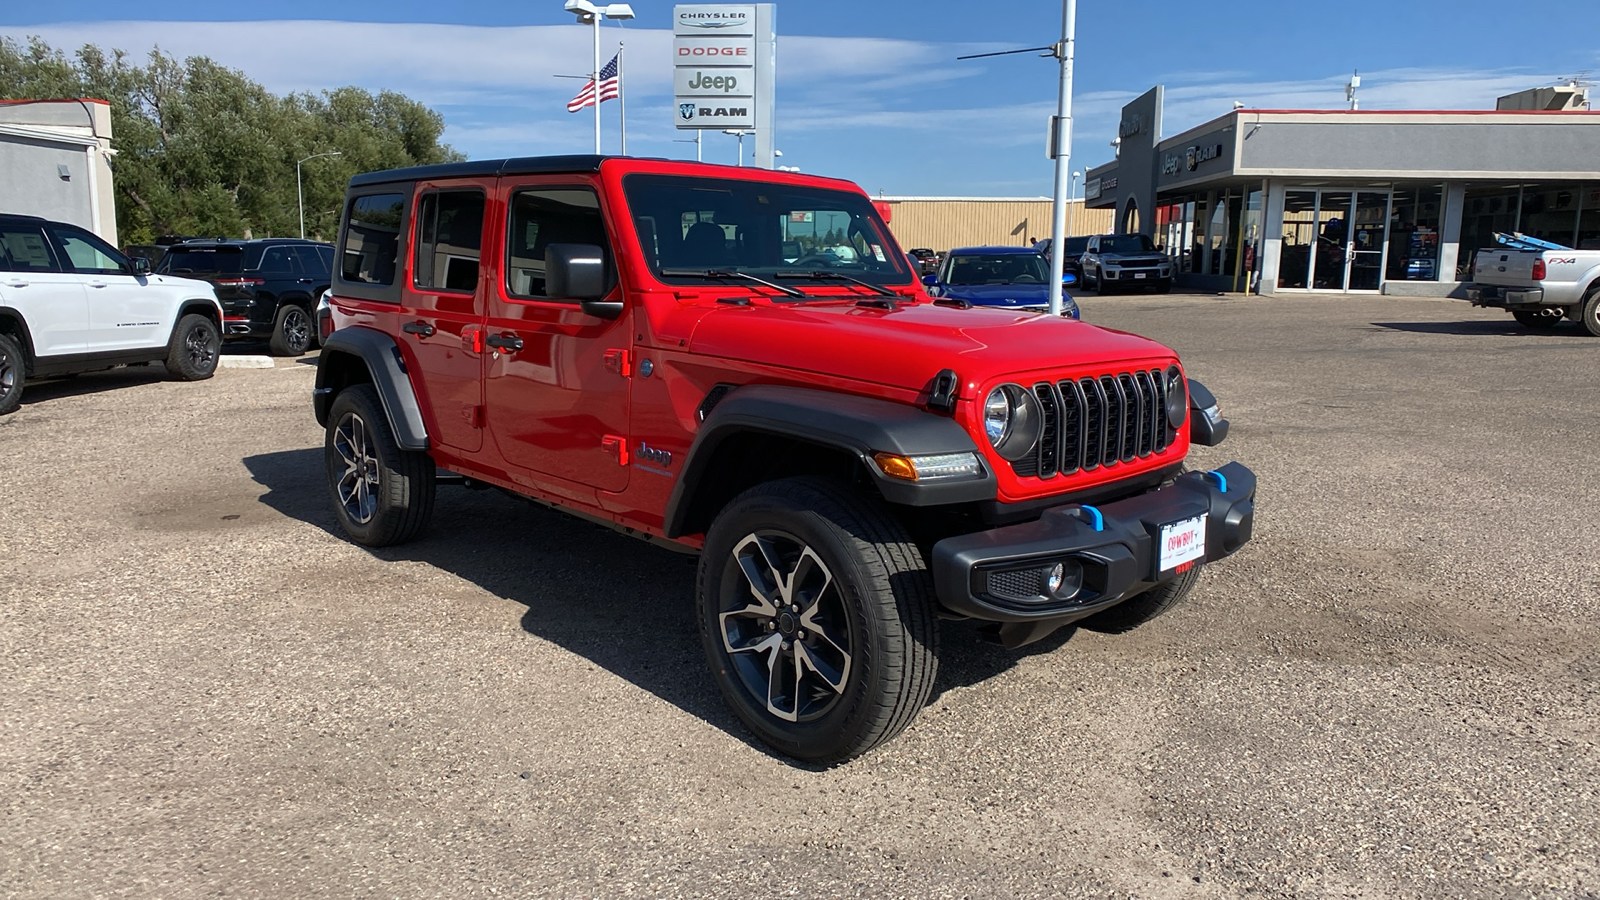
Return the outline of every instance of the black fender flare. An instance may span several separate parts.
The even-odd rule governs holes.
[[[709,469],[719,447],[732,436],[751,432],[789,438],[846,452],[860,462],[888,502],[912,506],[933,506],[995,499],[998,491],[997,478],[965,429],[952,419],[907,404],[814,389],[773,385],[750,385],[734,389],[716,404],[697,431],[669,500],[663,527],[668,538],[682,537],[697,492],[707,479],[716,477]],[[945,482],[911,482],[887,478],[872,459],[876,451],[908,456],[962,452],[978,453],[982,471],[981,476]]]
[[[425,451],[429,448],[429,440],[419,404],[405,363],[398,346],[391,336],[360,325],[335,330],[322,344],[314,393],[314,407],[318,423],[326,427],[330,407],[334,398],[334,386],[329,383],[334,366],[329,365],[330,360],[341,354],[355,357],[365,364],[398,445],[404,450]]]

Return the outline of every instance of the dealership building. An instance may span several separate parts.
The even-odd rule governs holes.
[[[1218,291],[1379,293],[1418,296],[1459,296],[1477,249],[1494,244],[1495,232],[1517,232],[1575,247],[1600,247],[1600,113],[1590,112],[1586,89],[1576,86],[1539,88],[1500,98],[1496,109],[1471,111],[1285,110],[1240,109],[1167,138],[1162,123],[1162,87],[1155,87],[1122,108],[1117,159],[1085,173],[1086,206],[1111,211],[1117,233],[1146,233],[1177,262],[1180,286]]]
[[[104,100],[0,100],[0,212],[34,215],[79,225],[115,245],[117,238],[113,188],[110,107]]]

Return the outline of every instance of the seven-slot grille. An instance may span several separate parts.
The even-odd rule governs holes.
[[[1041,439],[1033,455],[1011,464],[1017,476],[1046,478],[1133,461],[1166,450],[1171,438],[1166,422],[1166,382],[1164,370],[1155,369],[1034,384],[1032,392],[1039,405],[1043,424]]]

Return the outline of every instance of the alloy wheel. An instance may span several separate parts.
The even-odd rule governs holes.
[[[372,441],[365,420],[355,413],[347,413],[340,421],[335,431],[334,448],[346,467],[337,484],[338,497],[346,513],[353,522],[364,525],[371,521],[377,513],[380,462],[372,452]]]
[[[761,531],[746,536],[735,547],[732,555],[744,579],[728,579],[718,619],[722,644],[743,688],[772,716],[788,722],[810,721],[827,713],[839,701],[851,676],[853,633],[841,586],[818,554],[797,537],[780,531]]]
[[[206,325],[196,325],[190,329],[185,338],[185,348],[190,360],[196,368],[203,372],[210,368],[214,362],[218,349],[211,338],[212,332]]]
[[[16,367],[11,355],[0,345],[0,398],[7,397],[16,386]]]
[[[310,324],[308,315],[297,307],[292,307],[289,312],[285,314],[282,326],[285,346],[297,353],[303,353],[309,345],[310,339]]]

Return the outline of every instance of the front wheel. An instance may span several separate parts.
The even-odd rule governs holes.
[[[206,316],[192,313],[183,316],[179,321],[171,340],[165,366],[170,375],[185,381],[203,380],[212,377],[218,365],[221,342],[221,334],[216,323]]]
[[[388,546],[411,540],[425,527],[431,516],[436,490],[436,469],[430,457],[424,452],[402,450],[395,441],[377,393],[370,384],[359,384],[342,391],[330,406],[325,441],[325,464],[331,498],[340,524],[355,543],[370,547]]]
[[[10,334],[0,332],[0,416],[12,412],[18,408],[26,377],[26,361],[20,345]]]
[[[931,581],[919,550],[879,501],[819,479],[795,478],[758,485],[731,501],[710,528],[699,565],[697,606],[703,643],[717,684],[735,714],[761,739],[784,754],[809,762],[831,764],[854,758],[899,734],[928,702],[937,670],[937,631]]]
[[[296,357],[306,353],[311,344],[313,328],[310,317],[304,308],[292,305],[284,305],[275,318],[274,328],[269,343],[269,351],[273,356],[286,357]]]

